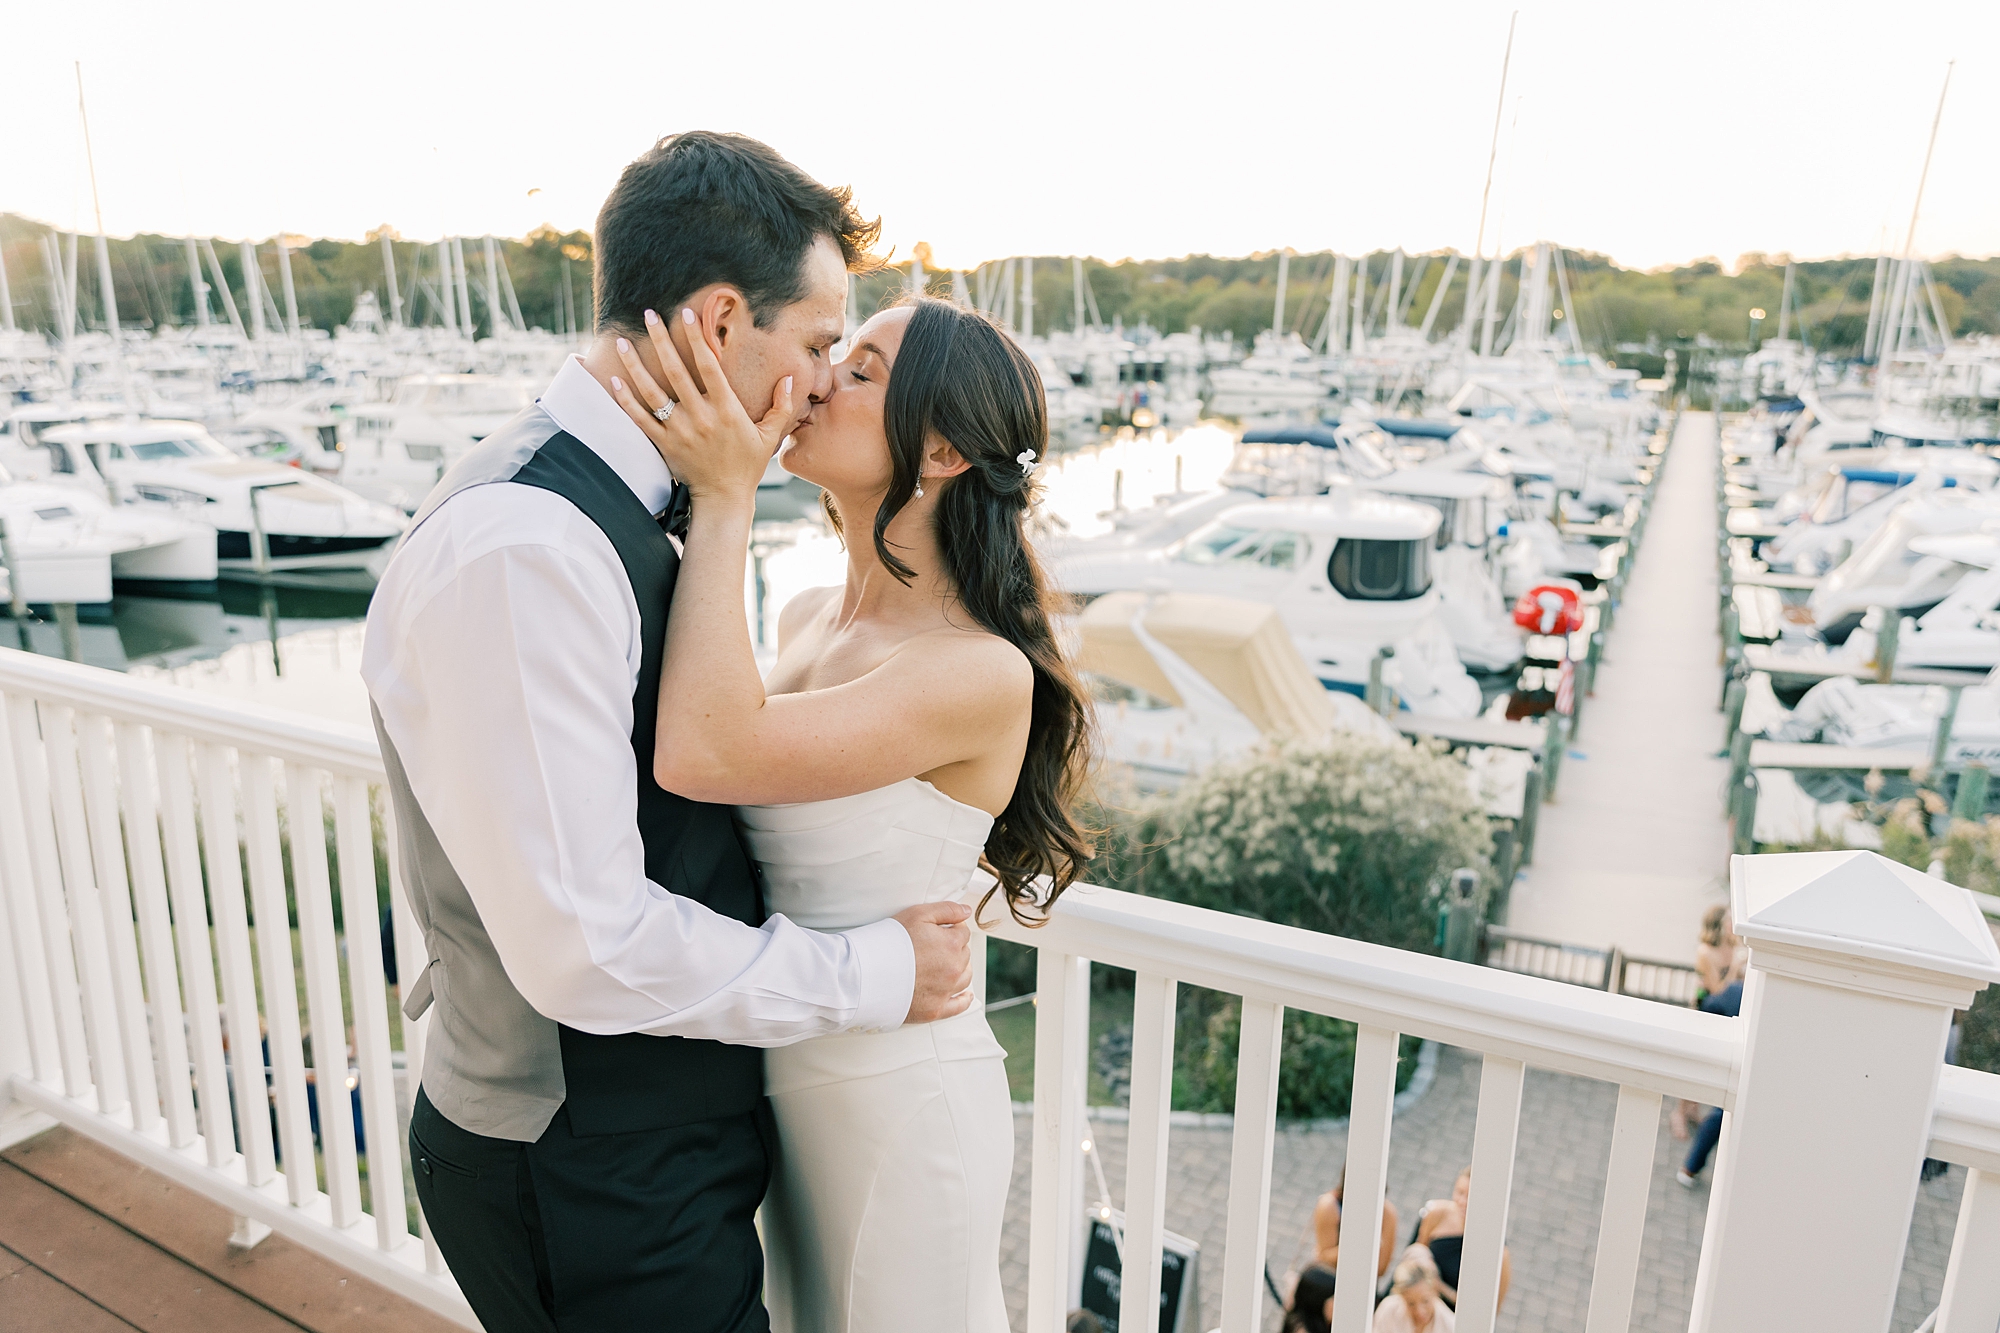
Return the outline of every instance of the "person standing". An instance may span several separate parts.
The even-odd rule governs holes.
[[[687,492],[609,393],[620,337],[641,342],[644,310],[695,308],[735,396],[761,417],[779,400],[809,404],[830,391],[829,349],[843,335],[846,280],[877,235],[848,202],[754,139],[698,132],[667,137],[625,169],[598,216],[595,238],[597,337],[583,357],[567,358],[539,399],[457,462],[419,509],[371,604],[363,663],[399,834],[398,857],[428,965],[407,983],[405,1013],[432,1017],[408,1136],[419,1200],[445,1260],[488,1333],[593,1333],[670,1325],[679,1333],[761,1333],[769,1327],[755,1215],[772,1173],[775,1145],[761,1050],[838,1032],[881,1032],[964,1013],[971,1002],[968,909],[957,902],[926,902],[848,932],[813,931],[766,911],[729,805],[687,799],[656,782],[656,728],[670,604],[682,554],[671,533]]]

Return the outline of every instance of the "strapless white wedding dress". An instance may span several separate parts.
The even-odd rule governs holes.
[[[998,1265],[1003,1211],[1012,1169],[1013,1125],[1003,1052],[978,1008],[950,1019],[878,1033],[829,1036],[767,1051],[766,1081],[779,1132],[778,1165],[761,1215],[767,1262],[766,1297],[776,1333],[1008,1333]],[[812,929],[841,930],[871,923],[923,902],[975,899],[990,882],[976,867],[993,819],[916,778],[855,796],[789,805],[738,807],[737,819],[761,872],[767,908]]]

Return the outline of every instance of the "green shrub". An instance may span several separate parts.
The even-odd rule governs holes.
[[[1487,873],[1492,844],[1485,813],[1470,789],[1464,764],[1432,748],[1343,736],[1266,748],[1210,769],[1145,807],[1141,823],[1121,849],[1130,865],[1119,887],[1214,909],[1410,950],[1435,952],[1438,907],[1451,872],[1465,866]]]
[[[1302,1011],[1286,1010],[1281,1048],[1277,1114],[1284,1121],[1345,1117],[1350,1111],[1357,1030],[1354,1023]],[[1241,1003],[1237,997],[1194,988],[1183,988],[1178,1016],[1174,1109],[1207,1112],[1234,1111]],[[1420,1040],[1406,1036],[1402,1040],[1396,1083],[1398,1090],[1408,1086]]]

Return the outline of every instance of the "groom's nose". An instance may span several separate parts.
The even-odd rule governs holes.
[[[823,356],[812,363],[808,382],[807,402],[816,405],[824,402],[832,396],[834,381],[834,370],[830,357]]]

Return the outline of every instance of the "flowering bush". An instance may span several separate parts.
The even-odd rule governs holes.
[[[1406,949],[1435,952],[1439,903],[1452,871],[1465,866],[1486,872],[1492,846],[1485,812],[1470,790],[1464,764],[1434,748],[1343,736],[1269,747],[1207,770],[1174,792],[1142,803],[1131,818],[1110,821],[1092,881],[1224,911]],[[1281,1051],[1279,1114],[1291,1120],[1342,1116],[1350,1106],[1355,1025],[1314,1014],[1287,1012]],[[1174,1104],[1178,1110],[1233,1110],[1241,1004],[1232,996],[1183,986],[1179,1005]],[[1397,1086],[1407,1083],[1417,1042],[1407,1038]]]

